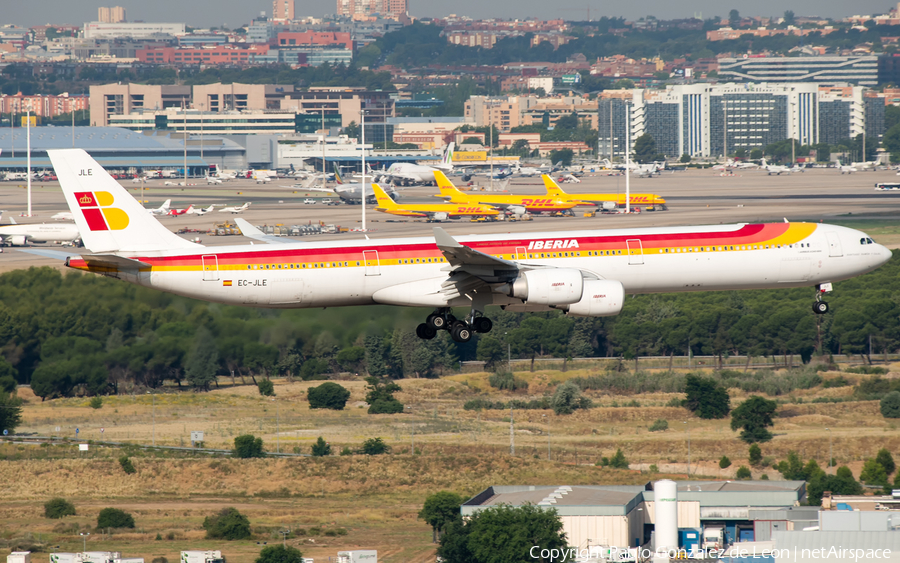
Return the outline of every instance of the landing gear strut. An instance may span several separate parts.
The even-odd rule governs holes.
[[[448,330],[454,341],[463,343],[470,341],[474,333],[486,333],[491,331],[493,324],[489,318],[482,316],[476,316],[474,309],[471,316],[468,320],[461,320],[452,315],[449,308],[441,308],[428,316],[424,323],[419,324],[416,329],[416,335],[420,338],[427,340],[433,339],[439,330]]]
[[[816,286],[816,301],[812,304],[812,309],[815,314],[820,315],[826,314],[830,309],[830,308],[827,302],[822,300],[822,296],[826,293],[832,290],[832,283],[827,283],[825,284],[820,284]]]

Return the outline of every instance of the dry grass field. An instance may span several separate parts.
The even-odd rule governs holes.
[[[315,559],[324,559],[343,549],[374,548],[385,563],[433,561],[430,527],[416,517],[426,495],[444,489],[470,496],[493,484],[641,484],[657,477],[648,468],[683,478],[687,472],[689,434],[692,475],[732,478],[737,467],[747,464],[747,448],[729,427],[729,420],[699,420],[680,407],[666,406],[682,395],[671,393],[616,395],[587,392],[598,407],[563,417],[546,410],[515,410],[515,458],[509,454],[510,431],[509,410],[464,410],[465,401],[478,397],[502,400],[540,398],[565,379],[595,375],[598,369],[576,365],[567,371],[516,371],[516,376],[528,382],[527,390],[504,394],[489,387],[487,373],[468,373],[437,379],[400,380],[399,400],[409,407],[403,415],[368,415],[364,406],[365,384],[360,381],[339,381],[352,392],[345,411],[309,410],[305,390],[320,383],[275,381],[276,398],[260,397],[256,387],[222,378],[218,388],[206,393],[170,390],[149,394],[106,397],[101,409],[92,409],[84,397],[43,402],[24,388],[18,392],[27,402],[21,432],[74,438],[77,427],[79,441],[97,440],[188,447],[190,431],[204,430],[206,447],[230,449],[237,434],[261,435],[268,451],[307,453],[320,435],[337,451],[358,448],[367,438],[382,437],[393,450],[390,456],[295,457],[243,460],[215,455],[93,445],[87,453],[72,444],[5,443],[0,446],[0,547],[43,545],[35,560],[44,563],[48,551],[79,551],[86,532],[89,550],[120,550],[127,556],[164,557],[173,562],[182,549],[221,549],[232,563],[251,563],[263,544],[282,541],[279,529],[293,530],[287,541]],[[882,447],[900,450],[900,426],[881,417],[876,401],[852,401],[852,387],[815,388],[774,397],[780,404],[773,441],[763,445],[764,456],[781,460],[791,449],[824,465],[831,445],[836,459],[858,473],[864,460]],[[231,505],[249,517],[255,534],[252,541],[226,542],[204,539],[203,518]],[[94,529],[98,512],[109,505],[133,513],[138,529],[107,532]],[[79,514],[60,521],[43,518],[43,502],[58,495],[74,502]],[[601,456],[611,456],[618,447],[625,452],[632,470],[614,470],[594,466]],[[116,461],[123,451],[131,456],[138,473],[126,476]],[[657,419],[667,419],[670,430],[650,433],[649,426]],[[755,477],[781,478],[777,470],[754,469]],[[734,465],[722,471],[716,462],[726,454]],[[846,397],[845,403],[811,402],[826,397]],[[749,395],[731,390],[732,407]],[[870,375],[840,374],[852,383]]]

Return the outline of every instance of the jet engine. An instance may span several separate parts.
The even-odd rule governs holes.
[[[8,239],[10,244],[14,246],[24,246],[26,243],[26,235],[16,235],[12,236]]]
[[[586,317],[614,316],[620,313],[623,307],[625,294],[623,283],[613,280],[584,280],[583,294],[580,301],[558,308],[565,310],[568,315]]]
[[[440,222],[441,221],[446,221],[450,219],[449,213],[445,212],[439,212],[434,214],[432,220]]]
[[[528,270],[523,272],[514,280],[503,288],[509,296],[518,298],[530,305],[544,305],[549,306],[574,304],[582,299],[585,283],[581,270],[566,268]]]

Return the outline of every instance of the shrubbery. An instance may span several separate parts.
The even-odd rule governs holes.
[[[73,504],[61,498],[55,498],[48,501],[44,504],[44,513],[46,518],[57,519],[67,516],[73,516],[77,514]]]
[[[270,379],[266,378],[258,381],[257,385],[260,395],[265,396],[275,396],[274,387],[273,383]]]
[[[135,522],[133,517],[128,513],[120,509],[114,508],[104,508],[100,513],[98,517],[97,528],[135,528]]]
[[[528,388],[528,383],[522,379],[518,378],[511,372],[500,372],[489,375],[488,382],[490,386],[499,390],[508,391],[515,391]]]
[[[136,469],[128,456],[124,455],[119,458],[118,461],[122,470],[127,474],[132,474],[136,473]]]
[[[243,515],[235,508],[225,508],[216,515],[206,517],[203,523],[203,527],[206,531],[206,537],[209,539],[215,539],[236,540],[247,539],[251,537],[250,523],[247,517]]]
[[[311,409],[317,409],[322,408],[336,410],[343,410],[350,396],[351,392],[339,384],[332,382],[325,382],[318,386],[309,388],[307,392],[307,398]]]
[[[317,457],[329,456],[332,452],[331,446],[320,436],[315,444],[312,445],[311,450],[312,456]]]
[[[257,458],[266,456],[263,450],[263,442],[261,438],[256,438],[252,435],[242,435],[234,438],[234,445],[233,456],[240,458]]]
[[[663,419],[658,419],[652,423],[648,429],[651,432],[655,432],[668,430],[669,426],[667,420]]]

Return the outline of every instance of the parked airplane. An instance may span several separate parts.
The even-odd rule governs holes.
[[[602,162],[605,168],[625,171],[627,167],[631,174],[640,177],[651,177],[654,175],[659,175],[665,167],[665,162],[654,162],[646,164],[640,164],[633,161],[627,163],[619,163],[613,164],[607,159],[603,159]]]
[[[467,193],[458,190],[441,171],[435,171],[434,174],[441,193],[437,197],[442,197],[452,203],[469,204],[475,204],[479,203],[496,207],[520,215],[526,212],[535,213],[547,211],[552,212],[569,210],[576,206],[576,202],[566,201],[559,198],[551,197],[511,195],[497,195],[483,192]]]
[[[59,212],[50,217],[51,219],[59,221],[60,220],[73,221],[75,216],[70,212]]]
[[[22,246],[33,243],[61,242],[68,243],[73,243],[81,238],[77,224],[73,223],[29,224],[16,224],[15,220],[10,217],[10,225],[0,226],[0,243],[4,246]]]
[[[540,175],[545,174],[549,172],[551,168],[542,166],[537,168],[533,167],[522,167],[517,161],[514,165],[512,170],[514,174],[523,177],[531,177]]]
[[[856,172],[858,172],[858,169],[853,165],[846,165],[840,164],[839,167],[841,174],[850,174]]]
[[[165,216],[174,217],[180,216],[186,214],[191,214],[193,210],[193,205],[191,205],[187,208],[183,209],[170,209],[168,214]]]
[[[207,185],[214,184],[222,184],[223,180],[219,178],[207,175],[206,178]]]
[[[64,149],[47,151],[88,250],[79,257],[67,256],[66,266],[201,300],[258,307],[301,308],[379,304],[436,308],[416,330],[418,336],[430,340],[441,329],[449,330],[454,341],[469,341],[474,332],[490,332],[493,323],[483,313],[491,304],[518,311],[563,311],[570,315],[594,317],[616,315],[622,310],[627,294],[720,290],[816,287],[815,313],[824,314],[830,307],[821,298],[835,283],[873,270],[890,260],[891,252],[857,229],[814,223],[745,224],[477,235],[454,238],[438,227],[430,237],[349,240],[253,246],[244,245],[205,247],[175,235],[146,211],[82,149]],[[451,307],[464,307],[470,311],[464,319],[456,319]]]
[[[738,169],[746,169],[757,168],[760,166],[752,162],[738,161],[732,159],[728,159],[725,164],[721,164],[713,166],[712,170],[727,171]]]
[[[385,171],[378,175],[377,181],[408,185],[413,184],[430,184],[434,183],[434,175],[435,171],[443,171],[448,172],[453,170],[453,166],[452,157],[455,144],[450,142],[440,162],[434,165],[422,165],[411,163],[394,163]]]
[[[224,207],[218,211],[221,212],[229,212],[233,214],[237,214],[241,213],[250,207],[251,202],[247,202],[240,206],[236,206]]]
[[[201,215],[201,216],[213,211],[215,205],[211,205],[204,209],[199,209],[192,206],[186,211],[186,214],[192,214]]]
[[[592,206],[605,208],[607,204],[612,204],[616,208],[625,206],[626,198],[625,193],[615,193],[571,194],[563,191],[555,181],[548,175],[542,175],[548,196],[561,200],[573,202],[579,206]],[[653,206],[666,211],[666,200],[657,194],[641,193],[631,193],[629,198],[630,206],[643,205]]]
[[[167,199],[159,208],[153,209],[149,209],[147,210],[150,214],[163,216],[164,215],[168,215],[170,209],[171,199]]]
[[[338,185],[331,193],[336,194],[343,201],[350,204],[359,204],[362,198],[361,193],[365,192],[366,203],[377,203],[376,196],[370,184],[363,189],[362,183],[344,183],[344,179],[336,165],[334,171],[334,176],[335,180]],[[397,199],[397,192],[392,188],[390,188],[390,197]],[[374,180],[374,176],[372,177],[367,176],[367,178]]]
[[[488,205],[474,204],[417,204],[399,205],[377,184],[372,183],[372,187],[378,204],[376,211],[394,215],[412,217],[424,217],[431,221],[438,222],[467,216],[496,217],[501,213],[497,209]]]
[[[761,161],[761,168],[767,171],[768,175],[781,175],[782,173],[789,174],[792,172],[792,169],[786,166],[780,165],[776,165],[768,164],[764,157]]]

